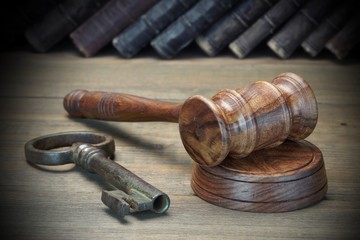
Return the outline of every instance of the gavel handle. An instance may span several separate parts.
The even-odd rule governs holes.
[[[148,99],[132,95],[119,93],[97,91],[75,90],[65,95],[63,102],[63,106],[70,116],[96,119],[100,120],[137,122],[144,121],[155,121],[178,122],[179,113],[183,103],[174,103]]]

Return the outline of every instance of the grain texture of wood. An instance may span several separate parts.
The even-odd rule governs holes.
[[[284,73],[275,77],[272,82],[258,81],[248,86],[234,90],[224,90],[219,92],[210,100],[198,95],[187,99],[181,109],[179,117],[179,125],[180,135],[185,148],[194,161],[202,165],[215,166],[221,163],[228,155],[233,158],[243,158],[255,150],[278,146],[287,138],[294,140],[300,140],[309,136],[316,126],[318,116],[316,99],[311,88],[305,80],[293,73]]]
[[[108,50],[93,58],[83,60],[71,46],[62,46],[47,54],[35,54],[28,49],[16,49],[10,52],[2,52],[0,56],[0,70],[1,74],[0,103],[0,231],[1,239],[214,239],[357,239],[360,233],[360,179],[358,174],[360,170],[360,91],[359,87],[360,65],[358,61],[345,61],[340,65],[328,55],[321,55],[315,60],[299,54],[290,60],[283,61],[269,55],[253,55],[245,60],[240,61],[227,54],[214,58],[205,58],[200,51],[192,53],[185,51],[171,61],[158,60],[154,51],[145,52],[137,58],[126,60],[118,58],[115,50]],[[322,151],[328,180],[328,191],[323,201],[306,208],[286,213],[254,213],[230,210],[210,204],[196,196],[190,186],[193,165],[181,142],[177,124],[161,122],[142,123],[104,122],[87,119],[70,119],[62,106],[63,97],[72,90],[85,88],[92,91],[106,91],[123,92],[148,98],[180,103],[192,95],[211,96],[222,88],[236,89],[259,80],[268,80],[282,72],[295,72],[308,81],[317,97],[319,116],[317,126],[307,140],[314,144]],[[35,168],[26,163],[23,147],[27,141],[37,136],[59,132],[82,130],[102,132],[114,136],[116,145],[115,161],[170,195],[171,205],[167,213],[160,216],[150,212],[135,215],[120,219],[107,210],[100,200],[101,190],[112,188],[97,176],[79,171],[72,164],[58,168],[49,167],[44,169]]]
[[[101,120],[118,121],[159,121],[178,122],[179,111],[182,105],[181,103],[173,103],[149,99],[124,93],[104,92],[98,91],[74,90],[66,95],[64,98],[63,104],[66,111],[73,117],[79,117],[92,118]]]
[[[317,147],[306,141],[301,141],[297,142],[286,140],[284,143],[274,148],[264,149],[256,151],[241,159],[228,158],[219,165],[215,167],[208,167],[195,165],[192,178],[192,187],[199,197],[216,205],[227,208],[244,211],[259,212],[279,212],[290,211],[306,207],[319,201],[325,196],[327,189],[327,180],[325,167],[321,151]]]
[[[220,164],[229,154],[234,158],[243,158],[255,150],[278,146],[287,138],[294,140],[300,140],[309,136],[316,126],[318,114],[316,99],[312,90],[308,83],[299,76],[293,73],[284,73],[275,77],[271,84],[264,81],[258,81],[249,86],[233,90],[222,90],[210,99],[198,95],[191,97],[183,103],[169,103],[121,93],[95,91],[91,92],[84,90],[75,90],[67,94],[64,98],[63,104],[66,111],[73,117],[82,117],[114,121],[162,121],[179,122],[180,135],[186,150],[194,161],[202,165],[213,166]]]

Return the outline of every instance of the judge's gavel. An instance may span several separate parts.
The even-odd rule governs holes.
[[[180,135],[184,146],[190,156],[201,165],[214,166],[220,164],[226,157],[241,158],[246,156],[255,150],[279,146],[286,138],[297,141],[306,138],[315,128],[317,121],[317,105],[315,95],[307,82],[297,75],[292,73],[283,73],[274,78],[272,82],[258,81],[246,87],[235,90],[224,90],[219,92],[210,99],[197,95],[189,98],[183,103],[172,103],[148,99],[127,94],[80,90],[74,90],[65,96],[63,104],[70,116],[116,121],[158,121],[179,122]]]

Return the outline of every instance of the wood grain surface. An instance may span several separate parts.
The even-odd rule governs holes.
[[[302,208],[307,207],[319,201],[325,196],[327,189],[327,181],[326,172],[321,151],[314,145],[304,140],[297,142],[286,140],[284,143],[276,147],[255,151],[246,157],[240,159],[227,157],[220,165],[213,167],[209,167],[198,165],[194,166],[191,185],[195,193],[203,199],[218,206],[242,211],[261,212],[279,212],[290,211]]]
[[[278,146],[287,138],[294,140],[300,140],[309,136],[316,126],[318,115],[316,99],[312,90],[308,83],[299,76],[293,73],[283,73],[273,77],[273,82],[258,81],[248,86],[242,87],[235,90],[226,89],[218,92],[210,100],[200,95],[194,96],[186,100],[180,111],[179,118],[179,130],[184,147],[192,158],[201,165],[212,166],[218,165],[228,156],[235,158],[241,158],[245,157],[255,150]]]
[[[227,53],[215,58],[207,58],[199,51],[190,48],[171,61],[159,59],[152,50],[146,51],[137,58],[126,60],[119,58],[115,50],[108,49],[93,58],[84,59],[72,46],[64,45],[47,54],[36,54],[25,47],[1,53],[0,122],[0,223],[1,239],[220,239],[358,239],[360,232],[360,160],[360,108],[360,64],[358,60],[350,60],[339,63],[331,55],[322,55],[314,60],[300,53],[289,60],[284,61],[267,52],[249,56],[246,60],[239,60]],[[253,213],[231,210],[212,205],[196,196],[190,186],[193,162],[182,145],[177,124],[160,122],[145,123],[107,122],[85,119],[71,119],[62,106],[63,96],[75,89],[120,92],[172,102],[181,102],[193,95],[202,95],[210,98],[216,92],[223,89],[236,89],[259,80],[268,80],[283,72],[294,72],[308,81],[316,94],[319,110],[318,123],[314,131],[307,139],[322,151],[328,180],[328,190],[324,200],[310,207],[286,213]],[[121,219],[112,213],[101,201],[101,190],[112,188],[98,177],[70,164],[62,167],[34,167],[25,162],[24,145],[28,140],[41,135],[59,132],[82,130],[97,131],[115,136],[116,154],[114,160],[169,195],[172,204],[166,214],[158,215],[150,212],[131,215]]]
[[[79,117],[111,121],[141,122],[144,121],[159,121],[178,122],[179,113],[182,103],[174,103],[145,98],[124,93],[80,90],[74,90],[66,95],[63,102],[64,108],[71,117]]]

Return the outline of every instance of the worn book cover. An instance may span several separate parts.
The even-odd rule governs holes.
[[[69,35],[70,32],[72,31],[92,15],[109,0],[79,0],[75,1],[71,0],[65,0],[60,3],[45,15],[42,19],[31,26],[26,30],[25,35],[26,39],[35,50],[39,52],[45,52],[49,50],[59,42]]]
[[[235,4],[239,1],[237,0],[225,0],[221,1],[213,0],[201,0],[171,24],[151,42],[152,47],[156,50],[161,57],[166,58],[172,58],[178,53],[192,42],[198,35],[204,31],[213,23],[217,20]]]
[[[243,32],[255,21],[267,11],[271,6],[275,4],[278,0],[245,0],[237,4],[233,9],[214,24],[207,30],[198,37],[197,37],[196,41],[199,46],[204,52],[210,56],[214,56],[221,52],[231,42]]]
[[[199,0],[162,0],[154,6],[144,14],[136,21],[128,27],[117,36],[113,40],[113,44],[119,53],[124,57],[130,58],[137,54],[140,50],[149,44],[151,40],[155,38],[160,32],[178,17],[181,15],[194,4]]]
[[[326,47],[329,50],[340,60],[341,60],[347,57],[351,52],[354,48],[360,44],[360,16],[356,11],[351,18],[339,32],[331,39],[327,42]]]
[[[274,33],[277,29],[300,9],[300,7],[308,0],[281,0],[277,3],[244,32],[233,41],[229,45],[230,50],[239,58],[243,58],[245,57],[262,42]]]
[[[3,7],[0,16],[1,30],[2,36],[0,40],[0,50],[3,50],[14,45],[21,44],[25,43],[24,32],[27,28],[36,22],[42,19],[45,14],[63,0],[37,0],[37,5],[32,1],[7,1],[5,7]]]
[[[346,22],[350,17],[353,11],[355,10],[352,1],[345,1],[337,4],[336,8],[332,12],[326,19],[322,21],[320,25],[307,37],[301,45],[304,50],[314,57],[320,53],[324,49],[327,42],[343,27]]]
[[[327,13],[331,8],[334,1],[330,0],[311,0],[300,9],[300,11],[291,18],[267,43],[271,50],[275,53],[280,57],[284,59],[289,58],[292,54],[300,45],[305,39],[319,24],[324,18]]]
[[[87,57],[93,56],[95,54],[106,45],[111,42],[114,37],[130,24],[134,22],[139,17],[155,4],[159,1],[157,0],[149,0],[145,1],[137,0],[111,0],[96,13],[69,35],[75,45],[82,54]]]

